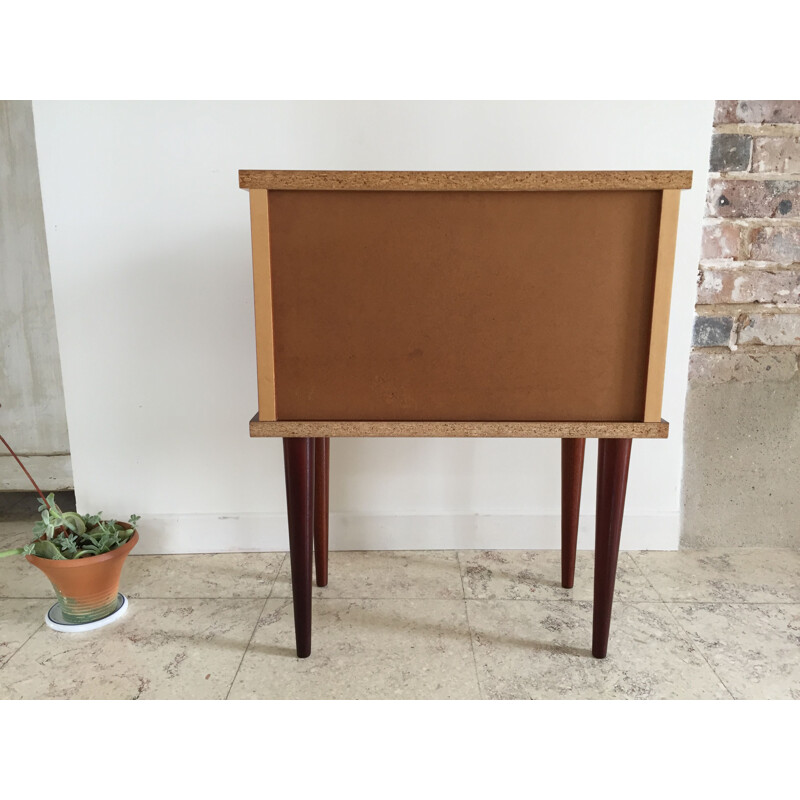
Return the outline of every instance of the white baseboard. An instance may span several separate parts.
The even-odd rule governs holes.
[[[336,550],[556,549],[560,547],[560,517],[555,515],[444,515],[390,516],[332,513],[330,523],[330,548]],[[135,551],[140,554],[286,551],[289,547],[286,516],[277,514],[241,514],[237,515],[146,515],[139,524],[140,542]],[[677,550],[679,542],[679,514],[660,515],[625,515],[621,545],[623,550]],[[579,549],[592,549],[594,541],[594,515],[581,517],[578,544]]]

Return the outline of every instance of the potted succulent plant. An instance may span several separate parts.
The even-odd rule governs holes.
[[[84,515],[69,511],[64,512],[56,505],[53,493],[46,497],[5,439],[0,435],[1,440],[33,485],[41,499],[39,507],[42,519],[33,525],[34,540],[24,546],[0,552],[0,557],[24,554],[28,561],[45,573],[52,584],[58,599],[59,621],[69,625],[84,625],[108,618],[122,609],[118,590],[120,574],[125,559],[138,541],[136,526],[139,517],[132,515],[127,523],[102,519],[100,514]],[[47,623],[54,619],[51,612]]]

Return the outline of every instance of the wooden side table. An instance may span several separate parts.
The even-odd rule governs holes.
[[[283,437],[297,654],[307,658],[311,649],[312,553],[316,552],[317,585],[327,584],[329,445],[330,437],[524,437],[562,439],[562,586],[573,585],[585,438],[599,439],[592,655],[606,656],[632,438],[667,438],[669,425],[660,417],[680,189],[691,187],[691,172],[310,172],[241,170],[239,185],[250,193],[257,348],[259,411],[249,424],[251,437]]]

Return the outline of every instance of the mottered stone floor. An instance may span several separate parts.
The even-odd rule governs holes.
[[[131,601],[127,616],[106,628],[82,634],[57,633],[44,625],[44,614],[54,601],[49,581],[22,558],[0,559],[0,699],[269,699],[273,698],[504,699],[800,699],[800,552],[792,549],[734,549],[669,552],[622,552],[620,558],[608,659],[591,658],[592,552],[579,552],[574,590],[560,588],[559,554],[553,551],[331,552],[329,586],[315,591],[312,657],[300,660],[295,657],[288,557],[283,553],[129,556],[120,585]],[[27,542],[30,522],[0,522],[0,550]]]

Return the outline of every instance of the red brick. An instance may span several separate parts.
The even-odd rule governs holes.
[[[759,227],[751,232],[746,257],[752,260],[773,262],[781,264],[791,264],[800,261],[800,227]]]
[[[760,173],[767,172],[791,173],[800,174],[800,137],[791,138],[777,137],[755,137],[754,142],[753,157],[751,171]]]
[[[740,226],[726,222],[719,222],[711,225],[704,226],[701,244],[701,259],[738,259],[740,248]]]
[[[800,305],[800,271],[756,269],[752,270],[702,269],[698,290],[697,303],[702,304],[731,303],[770,303],[778,305]]]
[[[715,110],[714,124],[737,123],[761,124],[792,123],[800,123],[800,100],[740,100],[738,101],[718,101]]]
[[[800,181],[710,179],[708,187],[706,213],[708,217],[733,218],[800,218]]]
[[[715,102],[714,121],[714,125],[727,124],[736,122],[736,108],[739,101],[733,100],[719,100]]]

